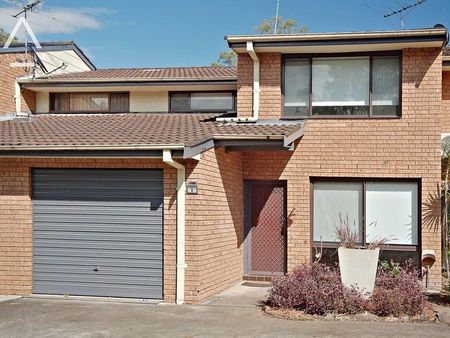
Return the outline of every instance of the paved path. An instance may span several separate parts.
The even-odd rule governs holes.
[[[311,336],[322,337],[450,337],[450,326],[443,324],[414,324],[358,322],[292,321],[271,318],[265,315],[254,305],[265,293],[265,289],[239,286],[232,288],[200,305],[186,305],[182,306],[162,304],[158,305],[103,302],[71,300],[55,300],[26,298],[0,303],[0,337],[146,337],[151,336],[174,337],[221,336],[252,336],[271,337],[280,336],[303,337]]]

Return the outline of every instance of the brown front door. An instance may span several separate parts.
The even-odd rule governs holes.
[[[286,239],[287,235],[286,226],[286,181],[279,181],[252,180],[250,181],[245,181],[245,273],[251,275],[268,276],[285,274],[286,269]]]

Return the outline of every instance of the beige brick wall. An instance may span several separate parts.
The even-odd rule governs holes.
[[[288,268],[292,269],[296,265],[310,259],[310,176],[335,177],[385,177],[420,178],[422,182],[422,249],[435,249],[438,257],[430,277],[430,286],[439,287],[441,283],[440,270],[441,251],[440,242],[439,213],[440,203],[439,194],[440,172],[440,121],[442,88],[440,49],[408,49],[403,51],[402,118],[386,120],[378,119],[336,119],[308,120],[305,133],[293,152],[263,152],[243,154],[244,179],[284,179],[288,181],[288,214],[292,212],[292,223],[288,229]]]
[[[11,67],[10,64],[17,61],[18,58],[23,58],[24,54],[14,53],[9,54],[0,54],[0,89],[1,87],[0,96],[0,115],[14,113],[15,109],[15,81],[17,77],[27,75],[23,68]],[[22,111],[26,112],[30,111],[34,112],[36,108],[36,100],[35,93],[27,90],[22,90]]]
[[[450,71],[445,71],[447,72],[443,72],[442,79],[442,110],[443,108],[442,115],[443,116],[442,123],[442,130],[441,128],[442,133],[450,133]]]
[[[243,228],[242,162],[240,153],[227,154],[221,149],[204,152],[200,162],[192,160],[186,161],[188,183],[195,180],[199,187],[199,195],[187,195],[186,222],[186,275],[185,296],[188,303],[196,303],[227,287],[242,276],[243,259],[242,254]],[[0,159],[0,294],[10,294],[27,295],[32,292],[32,221],[31,176],[32,168],[164,168],[164,299],[168,302],[174,302],[176,291],[176,181],[177,173],[174,168],[165,165],[159,160],[71,159]]]
[[[238,116],[243,117],[248,117],[252,116],[253,98],[252,90],[253,86],[253,62],[248,54],[238,54],[238,68],[237,91],[237,108]]]
[[[226,153],[222,148],[206,151],[199,162],[191,161],[187,162],[187,182],[198,182],[198,195],[187,195],[186,229],[188,236],[186,246],[186,257],[192,264],[188,265],[186,277],[189,282],[189,289],[186,289],[186,301],[191,302],[198,302],[224,289],[242,277],[243,263],[243,194],[242,161],[240,153]]]
[[[281,53],[259,53],[260,63],[260,106],[259,117],[263,119],[275,119],[280,117],[282,105],[281,94]],[[243,117],[247,117],[252,116],[253,92],[253,62],[248,54],[238,54],[238,67],[239,71],[238,75],[237,94],[237,106],[238,116]]]
[[[32,168],[109,168],[164,168],[164,174],[164,297],[167,302],[175,302],[176,251],[176,170],[162,164],[161,160],[137,160],[125,159],[121,160],[69,159],[0,159],[0,294],[27,295],[32,292],[32,224],[31,173]]]

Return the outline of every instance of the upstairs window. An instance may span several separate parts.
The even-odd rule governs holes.
[[[50,98],[50,111],[53,112],[129,112],[129,93],[51,93]]]
[[[174,92],[170,94],[170,106],[169,110],[173,112],[198,112],[231,111],[235,110],[235,92]]]
[[[337,57],[286,57],[284,61],[284,77],[283,81],[284,95],[284,116],[304,118],[313,117],[393,117],[400,116],[400,55],[372,55]]]

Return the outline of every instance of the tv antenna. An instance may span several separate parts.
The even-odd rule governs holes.
[[[276,11],[275,21],[274,26],[274,34],[277,34],[278,23],[279,17],[279,10],[280,0],[277,0]]]
[[[412,4],[408,5],[403,5],[401,9],[391,11],[391,12],[384,14],[384,18],[388,18],[393,16],[395,15],[399,15],[401,22],[402,29],[404,29],[404,18],[410,13],[418,6],[423,4],[429,0],[416,0],[416,2]]]
[[[23,8],[19,12],[11,16],[15,18],[19,18],[13,30],[4,47],[8,47],[17,33],[21,25],[24,25],[25,29],[25,43],[24,41],[25,49],[25,58],[24,62],[20,62],[15,64],[10,65],[14,67],[19,67],[21,66],[26,68],[35,66],[35,62],[29,63],[28,60],[28,35],[30,35],[33,41],[38,48],[42,48],[38,41],[27,21],[27,13],[33,11],[33,9],[41,3],[41,0],[34,0],[36,1],[29,2],[21,6]],[[24,14],[24,17],[18,17],[22,14]]]

